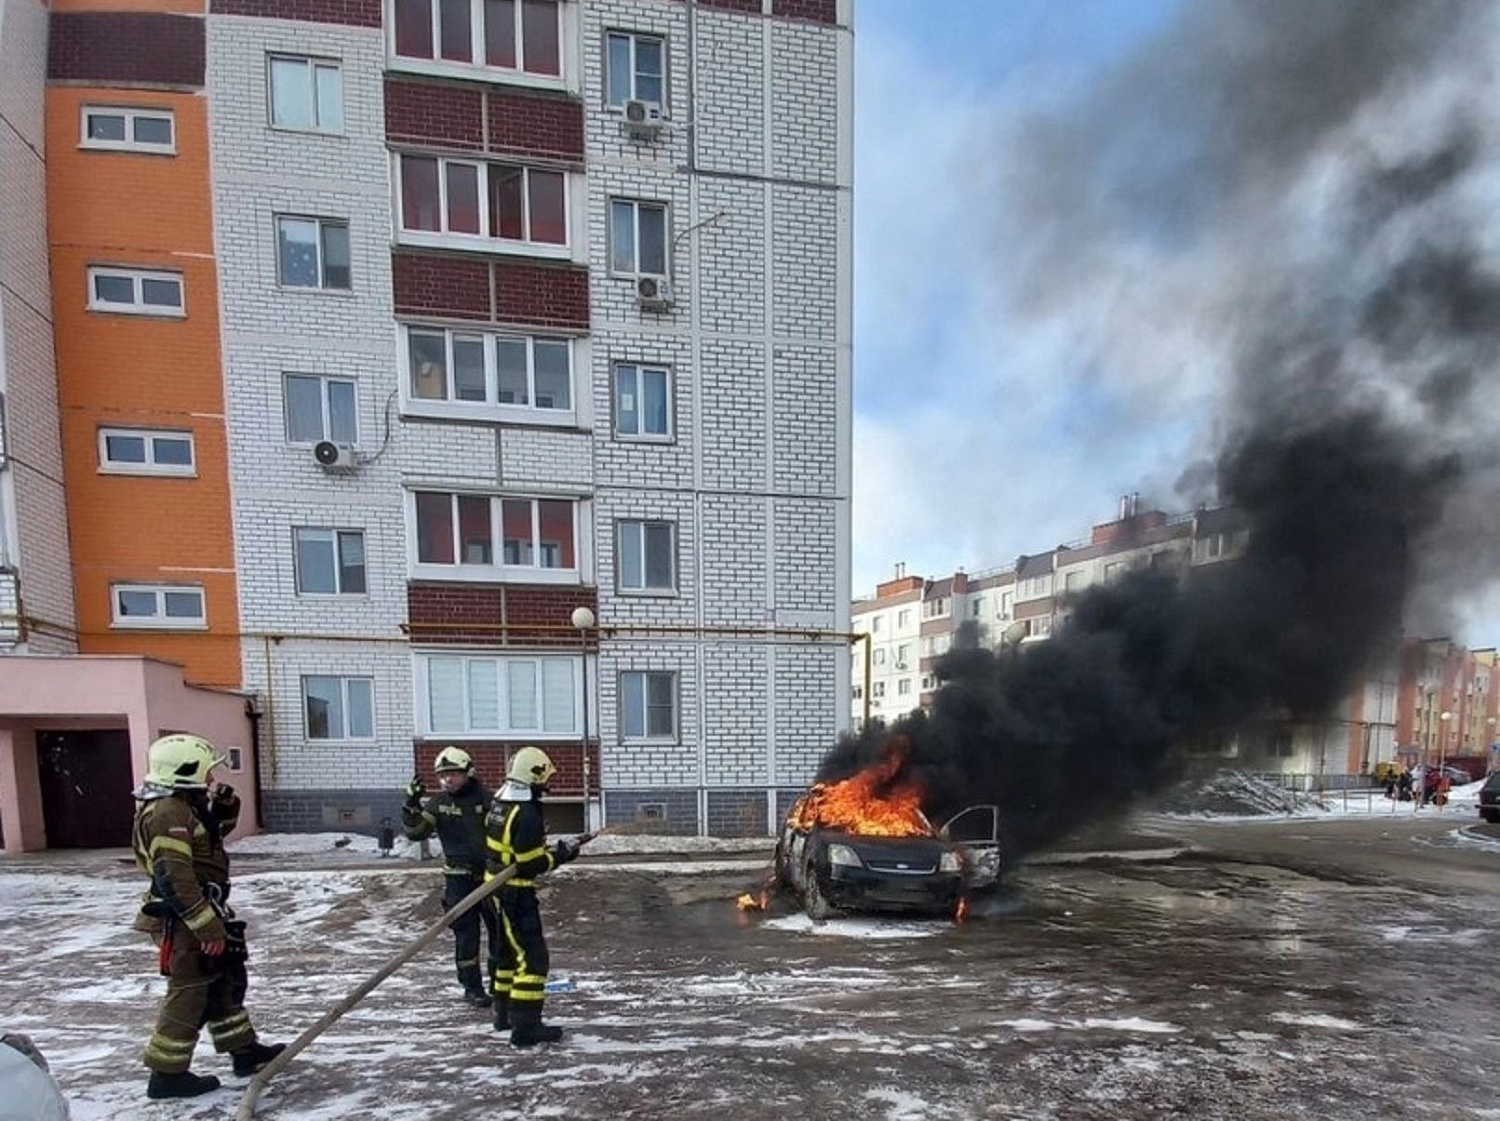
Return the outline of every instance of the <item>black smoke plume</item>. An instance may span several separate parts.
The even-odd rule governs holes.
[[[1233,512],[1249,534],[1243,557],[1174,574],[1147,571],[1083,592],[1052,639],[1016,649],[956,648],[937,668],[943,682],[929,711],[843,739],[824,761],[819,778],[839,779],[877,760],[899,738],[935,815],[979,800],[999,803],[1017,849],[1029,851],[1158,787],[1176,774],[1180,748],[1268,720],[1321,720],[1372,663],[1393,653],[1400,634],[1453,623],[1455,593],[1488,586],[1500,536],[1495,446],[1500,405],[1500,221],[1497,129],[1474,108],[1496,102],[1496,7],[1478,0],[1203,0],[1113,73],[1091,99],[1010,129],[997,146],[998,220],[1014,267],[1005,284],[1011,312],[1076,328],[1089,364],[1128,381],[1144,363],[1216,379],[1218,445],[1183,470],[1183,481],[1212,478],[1212,493],[1191,495]]]

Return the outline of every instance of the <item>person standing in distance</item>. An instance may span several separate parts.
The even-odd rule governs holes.
[[[474,773],[471,755],[459,748],[449,745],[438,753],[434,766],[441,791],[423,803],[425,788],[417,777],[408,785],[402,814],[405,837],[418,842],[436,833],[443,848],[445,882],[442,905],[445,912],[484,882],[486,859],[485,821],[492,797]],[[452,924],[456,971],[466,1002],[477,1008],[491,1008],[491,998],[480,970],[480,927],[485,930],[488,974],[494,975],[501,955],[498,917],[493,907],[483,903],[467,911]]]
[[[589,835],[548,846],[541,800],[556,769],[548,756],[533,745],[518,750],[486,822],[488,854],[487,878],[514,867],[516,873],[495,894],[503,933],[502,959],[493,976],[494,1029],[509,1032],[511,1045],[524,1048],[562,1039],[562,1028],[541,1021],[550,962],[537,899],[536,878],[576,858]]]
[[[245,927],[229,907],[229,862],[222,840],[236,825],[241,803],[231,787],[220,784],[208,793],[214,770],[222,761],[208,741],[195,735],[177,734],[160,737],[148,748],[148,770],[143,785],[132,793],[137,803],[131,841],[138,866],[151,879],[134,927],[151,935],[159,950],[159,966],[169,985],[142,1060],[151,1072],[146,1093],[152,1099],[193,1097],[219,1088],[219,1078],[194,1074],[189,1068],[200,1030],[206,1026],[216,1051],[231,1054],[235,1076],[250,1077],[285,1048],[260,1043],[243,1004],[248,985]]]

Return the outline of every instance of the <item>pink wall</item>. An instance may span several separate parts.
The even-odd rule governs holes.
[[[244,804],[236,837],[255,831],[256,785],[244,696],[185,685],[180,667],[140,656],[15,656],[0,658],[0,816],[4,816],[6,852],[30,851],[45,847],[45,832],[36,767],[34,733],[37,728],[58,727],[73,729],[126,726],[130,734],[133,776],[137,783],[144,777],[148,744],[163,731],[189,731],[209,739],[224,754],[230,746],[240,748],[242,770],[234,772],[222,767],[216,777],[235,786]]]

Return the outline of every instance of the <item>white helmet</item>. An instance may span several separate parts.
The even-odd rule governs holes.
[[[545,786],[556,772],[556,768],[545,752],[535,746],[527,746],[520,749],[511,760],[507,776],[512,781],[533,786]]]
[[[223,757],[218,756],[212,744],[201,737],[189,734],[173,734],[159,738],[148,747],[147,781],[160,786],[184,789],[205,789],[209,771],[225,762]]]
[[[454,746],[449,746],[442,749],[435,758],[434,769],[437,773],[456,771],[471,772],[473,764],[471,756],[466,751]]]

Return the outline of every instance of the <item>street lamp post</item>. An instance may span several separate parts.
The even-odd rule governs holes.
[[[584,830],[591,831],[594,827],[594,818],[590,786],[591,773],[589,743],[589,699],[588,654],[589,632],[595,627],[596,619],[593,611],[585,606],[580,606],[571,613],[571,623],[579,631],[582,660],[582,703],[581,764],[584,800]]]

